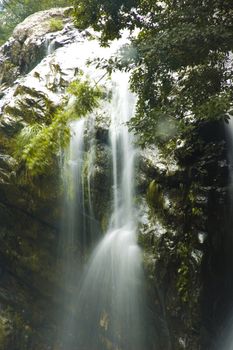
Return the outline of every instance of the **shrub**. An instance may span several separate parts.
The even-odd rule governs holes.
[[[75,98],[74,104],[69,108],[61,108],[56,110],[51,117],[51,121],[49,125],[42,125],[36,124],[24,127],[14,141],[15,157],[25,164],[27,175],[34,176],[46,173],[46,171],[51,165],[60,149],[63,149],[68,144],[70,137],[69,123],[73,120],[83,117],[92,112],[94,108],[98,107],[99,100],[102,95],[100,88],[96,86],[92,86],[88,79],[73,81],[68,89],[68,93],[72,94]]]
[[[53,32],[59,31],[63,29],[64,25],[63,26],[63,21],[61,19],[53,18],[50,21],[50,31]]]

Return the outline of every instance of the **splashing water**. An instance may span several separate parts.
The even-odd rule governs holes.
[[[98,233],[97,223],[95,219],[91,196],[92,188],[91,180],[95,162],[95,132],[93,119],[81,119],[71,124],[71,143],[64,162],[63,171],[63,182],[65,192],[62,249],[64,265],[62,273],[64,285],[69,286],[62,296],[66,311],[61,316],[63,330],[59,336],[59,349],[66,350],[76,349],[81,350],[145,350],[147,347],[145,343],[145,298],[143,290],[144,281],[143,277],[141,252],[137,244],[137,213],[134,203],[134,174],[136,151],[133,145],[133,139],[129,132],[126,124],[134,113],[135,97],[129,91],[127,74],[118,72],[113,74],[111,82],[105,82],[112,97],[110,104],[107,100],[104,108],[111,119],[109,131],[109,145],[111,150],[112,168],[112,213],[110,217],[107,232],[95,248],[81,274],[79,269],[83,264],[79,256],[80,251],[84,252],[93,243],[93,230],[98,238]],[[84,164],[87,147],[90,152],[87,170]],[[96,79],[104,73],[95,71],[91,76]],[[87,129],[91,138],[86,146],[86,135]]]
[[[143,275],[141,265],[141,253],[136,241],[136,232],[137,226],[136,213],[133,205],[134,183],[134,169],[135,151],[132,145],[132,138],[128,131],[126,123],[130,118],[134,110],[135,99],[129,92],[128,88],[127,75],[117,74],[113,79],[112,103],[110,108],[111,118],[111,124],[109,134],[112,153],[113,175],[113,211],[107,233],[95,250],[85,271],[80,293],[77,302],[78,313],[77,322],[77,330],[79,337],[79,349],[96,350],[106,348],[116,349],[145,350],[143,326],[144,328],[143,293]]]

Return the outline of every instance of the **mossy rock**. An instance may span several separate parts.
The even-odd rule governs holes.
[[[2,316],[0,316],[0,348],[3,350],[7,350],[8,340],[9,342],[9,334],[11,330],[11,328],[9,324],[9,320],[6,318]]]
[[[18,76],[19,74],[19,70],[17,66],[12,62],[10,60],[6,60],[2,65],[2,66],[0,70],[0,83],[3,84],[9,85],[13,83]]]

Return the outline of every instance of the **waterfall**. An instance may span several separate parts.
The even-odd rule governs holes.
[[[62,300],[64,307],[59,317],[62,321],[57,348],[64,350],[102,350],[106,349],[119,350],[143,350],[147,348],[145,341],[145,334],[146,320],[144,286],[141,251],[137,243],[137,212],[135,203],[134,182],[136,151],[133,138],[128,130],[127,123],[134,113],[136,99],[134,95],[129,92],[128,73],[117,72],[112,75],[111,82],[106,82],[111,98],[110,102],[106,101],[102,107],[109,116],[110,120],[108,148],[110,148],[112,167],[110,183],[112,196],[111,214],[109,219],[107,232],[103,233],[102,238],[98,240],[100,232],[94,213],[92,198],[92,175],[94,171],[96,154],[95,139],[95,118],[91,116],[71,123],[71,141],[63,162],[62,176],[64,191],[64,216],[62,226],[61,253],[63,261],[63,266],[60,273],[64,286]],[[90,248],[96,240],[95,246],[90,253]]]
[[[80,249],[84,249],[85,232],[84,228],[85,208],[83,197],[84,190],[83,181],[84,147],[84,140],[85,120],[81,119],[70,124],[71,132],[71,136],[70,145],[65,154],[62,164],[62,176],[64,191],[63,207],[62,234],[60,242],[59,253],[62,263],[60,275],[65,289],[61,295],[62,303],[69,311],[64,313],[62,309],[58,315],[61,322],[62,333],[58,336],[60,345],[65,349],[71,346],[73,330],[75,323],[75,313],[72,311],[74,295],[77,289],[78,273],[78,269],[80,266],[80,256],[77,250],[80,245]]]
[[[77,320],[77,328],[79,349],[99,350],[104,347],[113,349],[144,350],[145,346],[143,329],[145,320],[143,319],[144,313],[143,276],[141,264],[141,253],[136,240],[137,221],[135,208],[133,204],[134,186],[134,168],[135,152],[132,138],[128,131],[126,123],[130,118],[134,110],[135,98],[129,93],[127,80],[127,76],[121,73],[113,77],[112,103],[110,108],[111,118],[111,124],[109,132],[110,143],[112,152],[113,196],[113,209],[107,233],[95,249],[85,270],[77,302],[78,315]]]

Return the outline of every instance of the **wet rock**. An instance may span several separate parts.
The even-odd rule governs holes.
[[[23,123],[23,118],[19,116],[13,116],[6,113],[5,115],[4,113],[4,117],[0,118],[0,132],[3,133],[9,137],[12,136],[21,130]]]
[[[51,346],[56,320],[50,318],[56,306],[57,301],[53,300],[54,290],[60,286],[55,272],[57,268],[56,251],[59,234],[58,222],[64,210],[59,202],[62,191],[56,162],[51,176],[41,176],[29,184],[27,177],[19,171],[15,173],[16,163],[9,144],[11,139],[23,126],[35,123],[47,123],[53,111],[62,104],[68,84],[76,78],[79,69],[75,60],[71,62],[69,57],[77,48],[73,42],[83,40],[85,34],[80,34],[74,27],[69,16],[69,9],[52,9],[31,16],[16,28],[12,37],[0,50],[0,80],[1,84],[0,117],[0,218],[1,225],[0,235],[0,348],[4,350],[33,349],[47,350]],[[139,205],[141,219],[138,238],[143,251],[147,290],[150,297],[148,308],[153,315],[154,322],[151,326],[151,339],[154,339],[154,324],[160,332],[157,340],[150,347],[156,346],[158,350],[171,349],[181,349],[196,350],[200,348],[200,297],[202,293],[202,271],[204,265],[204,276],[216,276],[215,257],[221,261],[225,256],[217,254],[221,245],[226,251],[225,230],[222,226],[227,193],[228,165],[223,151],[224,143],[215,141],[201,153],[195,154],[195,141],[179,140],[173,153],[166,156],[155,146],[140,151],[138,157],[138,171],[136,177],[137,191],[135,200]],[[91,196],[96,222],[100,227],[100,231],[105,231],[109,222],[109,214],[111,209],[112,163],[108,136],[110,122],[107,110],[100,109],[96,117],[94,131],[97,142],[86,151],[87,164],[93,147],[96,159],[90,177],[93,190]],[[50,32],[50,18],[60,18],[64,24],[64,28],[58,32]],[[217,304],[218,292],[211,298],[212,306]],[[6,315],[1,310],[9,306],[14,310]],[[206,291],[205,298],[207,304],[211,306]],[[221,236],[218,232],[217,227],[221,227]],[[86,142],[90,136],[86,134]]]
[[[105,144],[109,142],[109,132],[110,120],[109,115],[105,112],[107,111],[101,111],[101,114],[98,114],[96,118],[96,124],[95,122],[96,128],[96,136],[97,140],[101,143],[105,143]]]
[[[93,191],[92,189],[92,195],[94,210],[96,217],[99,221],[101,223],[101,227],[102,231],[106,230],[110,218],[111,206],[111,200],[112,202],[111,193],[111,187],[112,179],[111,168],[112,162],[111,155],[111,151],[109,147],[103,144],[98,144],[96,147],[96,157],[94,169],[91,179]]]
[[[28,17],[20,24],[14,30],[12,38],[1,47],[0,52],[0,84],[7,84],[8,86],[21,74],[29,72],[36,64],[40,62],[47,53],[47,48],[45,44],[49,44],[46,35],[51,32],[51,28],[50,23],[51,19],[61,19],[65,25],[69,22],[71,22],[70,15],[72,8],[55,8],[47,11],[41,11]],[[67,36],[64,40],[60,39],[61,45],[67,43]],[[67,34],[67,28],[63,31]]]

